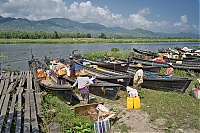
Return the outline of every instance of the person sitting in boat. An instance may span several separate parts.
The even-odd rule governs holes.
[[[169,48],[168,47],[167,52],[164,56],[165,58],[165,62],[168,62],[169,64],[171,55],[171,49]]]
[[[178,59],[181,60],[183,59],[183,54],[181,50],[183,49],[179,49],[178,52]]]
[[[144,73],[142,69],[143,68],[142,64],[137,64],[137,66],[136,64],[137,68],[136,72],[134,76],[133,83],[133,88],[136,89],[141,90],[141,86],[143,82],[143,73]]]
[[[87,76],[86,76],[87,74],[84,69],[82,70],[78,73],[77,74],[78,78],[77,76],[75,83],[70,87],[73,88],[78,84],[78,88],[80,92],[81,96],[83,100],[84,105],[85,104],[88,104],[89,102],[89,85],[93,84],[93,81]]]
[[[173,74],[174,69],[173,68],[173,64],[172,63],[168,63],[168,68],[166,70],[165,75],[170,76],[174,75]]]
[[[149,60],[148,56],[145,54],[143,58],[145,60]]]
[[[164,58],[163,60],[163,55],[160,53],[158,53],[158,57],[153,59],[152,61],[159,62],[165,62]]]

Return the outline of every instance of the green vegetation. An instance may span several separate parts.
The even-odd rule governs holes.
[[[51,32],[53,33],[47,32],[42,32],[44,31],[36,32],[30,32],[14,31],[10,31],[12,32],[6,31],[0,31],[0,38],[3,39],[52,39],[69,38],[91,38],[91,34],[87,34],[75,33],[77,34],[71,33],[72,34],[66,33],[58,33],[57,31]]]
[[[63,100],[58,98],[55,94],[49,92],[44,98],[43,106],[44,110],[45,114],[44,112],[45,121],[46,125],[49,125],[51,123],[59,123],[60,125],[61,131],[65,133],[76,133],[74,132],[81,133],[91,133],[93,128],[93,124],[88,116],[81,116],[75,115],[73,111],[70,108]]]
[[[143,38],[125,39],[111,39],[93,38],[62,38],[58,39],[0,39],[0,44],[79,44],[84,43],[88,44],[97,43],[131,43],[147,43],[164,42],[200,42],[200,39],[176,39],[156,38]]]
[[[6,57],[8,56],[0,55],[0,59],[3,58],[8,58]]]
[[[95,60],[103,60],[107,57],[105,56],[110,56],[115,57],[115,59],[119,58],[123,58],[126,59],[130,56],[134,56],[135,54],[134,52],[130,52],[126,53],[120,52],[121,51],[117,48],[111,48],[111,52],[95,52],[87,54],[85,54],[82,56],[88,59]]]
[[[194,49],[199,50],[200,50],[200,46],[194,46],[193,45]]]
[[[173,92],[166,92],[151,90],[143,89],[143,96],[142,103],[144,103],[144,105],[141,109],[145,111],[150,115],[150,120],[155,123],[157,119],[158,120],[164,119],[164,124],[160,125],[160,129],[166,130],[168,132],[175,132],[178,128],[183,129],[199,129],[199,115],[200,117],[199,108],[199,100],[198,100],[191,96],[186,93],[184,94],[180,94]]]

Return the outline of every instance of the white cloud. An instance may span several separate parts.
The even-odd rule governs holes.
[[[181,19],[183,23],[186,23],[187,21],[187,17],[188,16],[185,15],[181,16]]]
[[[175,28],[180,31],[185,31],[189,30],[193,28],[193,26],[190,27],[190,26],[186,24],[187,22],[187,17],[188,16],[184,15],[180,17],[180,22],[176,22],[173,24],[174,28]]]
[[[150,9],[149,8],[145,8],[138,11],[140,12],[138,14],[142,15],[146,15],[150,14]]]
[[[0,5],[1,11],[0,9],[0,14],[5,17],[12,17],[21,18],[19,17],[37,20],[45,19],[53,17],[61,17],[63,16],[63,12],[67,11],[66,10],[65,2],[64,2],[61,0],[10,0],[3,3]]]
[[[162,32],[174,30],[174,27],[178,29],[178,28],[185,29],[191,28],[195,28],[195,26],[188,27],[188,25],[186,25],[187,21],[187,17],[188,16],[184,15],[180,17],[180,22],[176,22],[173,24],[164,20],[159,22],[148,19],[151,14],[151,10],[148,8],[141,9],[137,12],[130,15],[128,19],[123,18],[122,14],[116,14],[111,12],[107,6],[103,7],[98,7],[93,6],[91,1],[81,2],[80,3],[76,2],[75,2],[70,5],[66,5],[66,3],[62,0],[1,0],[0,3],[0,12],[1,16],[6,17],[25,18],[33,20],[42,20],[50,18],[66,18],[77,21],[82,22],[90,22],[102,24],[109,27],[112,26],[118,26],[123,27],[129,29],[142,28],[147,30],[156,31],[162,31]],[[161,17],[160,13],[159,15],[155,16],[156,17]]]
[[[149,27],[152,22],[148,21],[146,18],[139,14],[134,14],[130,15],[130,17],[129,21],[132,22],[132,25],[145,27]]]

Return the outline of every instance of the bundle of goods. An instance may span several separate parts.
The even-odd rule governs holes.
[[[56,70],[56,75],[59,76],[63,76],[67,74],[67,72],[65,68],[65,67],[61,68],[60,68]]]
[[[56,73],[57,76],[62,76],[67,75],[67,68],[66,70],[67,66],[61,63],[56,63],[58,64],[53,64],[51,65],[51,69],[53,69]]]
[[[41,69],[38,69],[37,72],[38,76],[38,80],[41,80],[46,79],[47,75],[48,74]]]

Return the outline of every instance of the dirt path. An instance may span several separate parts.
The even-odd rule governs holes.
[[[150,122],[149,115],[145,112],[140,109],[127,109],[126,106],[126,92],[124,91],[120,91],[119,96],[122,97],[117,100],[110,100],[90,94],[90,96],[94,98],[96,101],[100,102],[104,102],[104,104],[107,108],[111,109],[111,108],[119,110],[122,110],[122,112],[118,114],[117,119],[113,126],[112,127],[112,132],[115,133],[126,132],[130,133],[134,132],[135,133],[140,132],[138,133],[155,132],[161,132],[163,131],[159,130],[158,126],[151,123]],[[141,105],[142,106],[143,106],[142,102]]]

